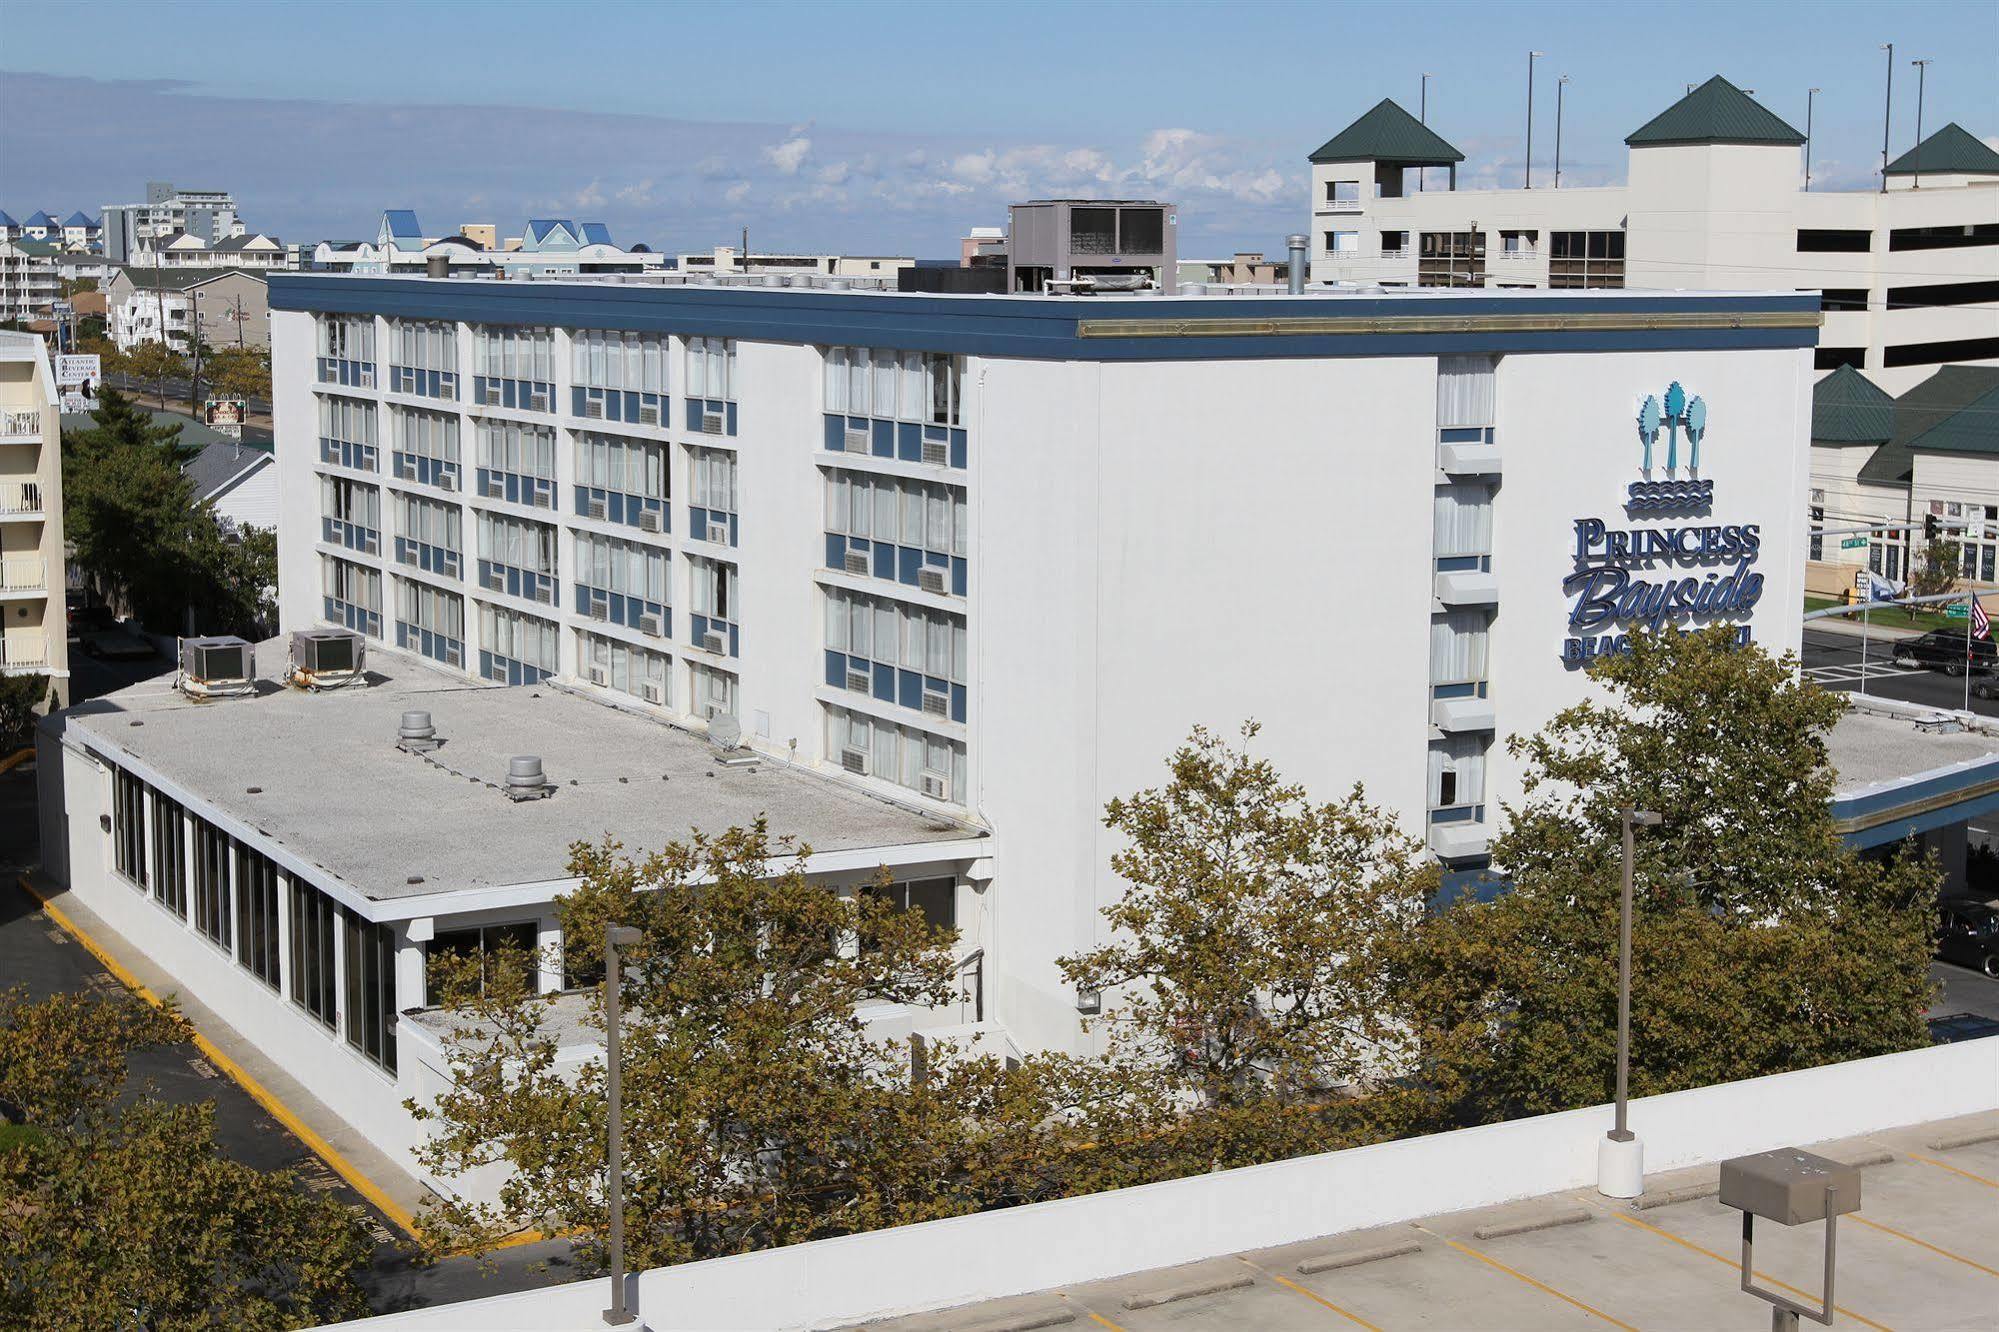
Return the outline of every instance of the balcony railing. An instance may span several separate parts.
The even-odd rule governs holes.
[[[42,488],[38,482],[0,482],[0,515],[39,514],[43,512],[42,503]]]
[[[46,591],[46,562],[39,556],[0,559],[0,593]]]
[[[42,429],[41,413],[39,409],[0,412],[0,437],[28,437],[39,442]]]
[[[0,636],[0,674],[47,668],[48,664],[47,638],[39,633],[17,631],[13,635]]]
[[[1542,257],[1542,252],[1536,248],[1489,251],[1488,258],[1495,261],[1536,261]]]

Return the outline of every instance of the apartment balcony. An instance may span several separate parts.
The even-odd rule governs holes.
[[[40,443],[42,438],[42,412],[38,409],[0,411],[0,443]]]
[[[38,482],[0,482],[0,521],[40,521],[44,516],[42,485]]]
[[[1321,201],[1314,210],[1319,215],[1337,214],[1344,215],[1362,213],[1363,203],[1357,200],[1337,200]]]
[[[47,575],[46,562],[40,555],[0,558],[0,599],[40,598],[47,593]]]
[[[45,670],[49,667],[47,637],[39,632],[18,631],[10,635],[0,636],[0,675],[21,674]]]
[[[1499,264],[1524,263],[1538,263],[1544,256],[1544,252],[1535,248],[1524,248],[1489,252],[1487,256],[1488,262]]]

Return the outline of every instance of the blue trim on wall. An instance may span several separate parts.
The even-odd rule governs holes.
[[[1077,336],[1081,319],[1258,319],[1280,314],[1344,316],[1711,312],[1716,313],[1807,312],[1820,308],[1816,293],[1712,296],[1684,294],[1514,296],[1262,298],[1117,298],[1094,301],[1016,296],[950,297],[733,288],[620,286],[611,284],[461,281],[274,272],[267,277],[270,309],[670,333],[813,345],[889,346],[909,350],[1071,361],[1143,361],[1539,352],[1813,347],[1817,329],[1616,330],[1121,338]]]

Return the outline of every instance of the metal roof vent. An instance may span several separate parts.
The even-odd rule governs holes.
[[[504,793],[509,799],[517,802],[545,798],[551,794],[553,788],[544,775],[541,758],[532,754],[510,758]]]
[[[441,742],[438,738],[429,711],[412,710],[402,713],[398,730],[397,747],[406,752],[417,754],[428,753],[438,748]]]

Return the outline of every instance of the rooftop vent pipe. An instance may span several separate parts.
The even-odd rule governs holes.
[[[416,753],[427,753],[438,748],[440,742],[437,738],[429,711],[413,710],[402,713],[398,732],[397,747],[405,752]]]
[[[1292,234],[1287,237],[1287,247],[1289,255],[1288,274],[1288,293],[1294,295],[1302,294],[1305,288],[1308,261],[1309,237],[1303,234]]]
[[[545,777],[540,757],[533,755],[511,757],[504,792],[511,801],[523,801],[544,798],[550,794],[551,787]]]
[[[426,257],[426,276],[430,278],[449,278],[449,256],[439,254]]]

